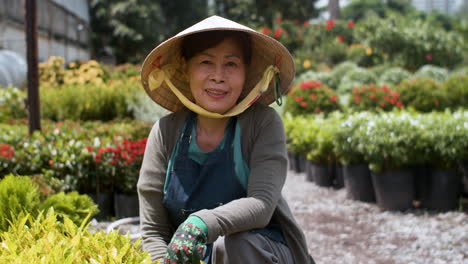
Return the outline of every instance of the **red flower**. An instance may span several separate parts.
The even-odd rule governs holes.
[[[342,35],[338,35],[336,39],[337,39],[338,42],[344,42],[344,37]]]
[[[326,30],[330,30],[334,27],[335,23],[335,21],[333,20],[327,20],[326,23]]]
[[[306,102],[301,102],[300,106],[304,108],[308,105],[307,104]]]
[[[262,33],[266,35],[270,35],[271,33],[271,29],[268,28],[268,27],[264,27],[259,31]]]
[[[4,157],[8,159],[11,159],[14,155],[14,148],[11,146],[7,144],[1,144],[0,147],[0,157]]]
[[[282,22],[282,18],[280,17],[278,18],[276,18],[276,23],[281,23]]]
[[[354,100],[357,104],[359,104],[361,99],[360,96],[356,96],[355,95]]]
[[[352,21],[348,21],[348,26],[349,28],[353,28],[355,25],[356,24]]]
[[[432,55],[431,54],[427,54],[426,57],[427,60],[430,61],[432,60]]]
[[[314,101],[317,99],[315,94],[313,93],[311,93],[310,96],[310,98]]]
[[[375,100],[376,97],[375,94],[370,94],[369,97],[373,100]]]
[[[337,100],[337,96],[331,96],[330,99],[332,102],[336,102]]]
[[[387,93],[391,92],[390,91],[389,87],[384,85],[383,87],[382,85],[382,90]]]
[[[308,27],[309,25],[308,21],[304,21],[303,24],[304,27]]]
[[[352,93],[355,93],[353,94],[358,93],[359,93],[359,89],[360,88],[356,87],[354,89],[353,87]]]
[[[404,105],[400,102],[397,102],[396,106],[399,108],[402,108],[403,106]]]
[[[310,89],[311,88],[318,88],[322,86],[321,82],[317,81],[305,81],[301,83],[300,88],[306,90]]]
[[[274,35],[275,36],[273,37],[278,38],[283,34],[284,30],[280,27],[279,27],[275,30]]]
[[[321,111],[321,109],[317,107],[318,108],[315,108],[314,112],[316,113],[320,113]]]
[[[304,98],[302,96],[298,96],[296,97],[295,98],[296,103],[297,102],[301,102]]]

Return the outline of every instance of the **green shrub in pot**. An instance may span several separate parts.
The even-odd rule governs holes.
[[[454,109],[460,109],[458,108],[468,109],[468,74],[462,74],[458,75],[454,74],[449,78],[442,84],[442,88],[443,92],[447,99],[447,107]]]
[[[359,145],[362,144],[359,140],[358,133],[365,133],[366,125],[369,119],[374,117],[374,115],[368,112],[360,112],[344,117],[340,123],[336,128],[335,133],[335,140],[334,151],[339,159],[340,163],[347,165],[352,164],[360,164],[366,162],[365,158],[365,154],[361,152],[363,148]]]
[[[397,170],[410,167],[414,165],[424,163],[426,158],[421,154],[427,147],[426,141],[421,139],[424,128],[418,124],[410,114],[406,113],[383,113],[369,119],[365,125],[365,129],[361,129],[356,134],[360,143],[357,150],[365,154],[366,160],[368,160],[370,169],[375,172],[379,172]]]
[[[422,112],[428,112],[440,110],[444,110],[446,103],[446,97],[443,90],[438,82],[428,78],[416,78],[404,81],[395,87],[394,90],[400,94],[400,100],[406,108],[410,108],[411,109]]]
[[[322,116],[318,116],[308,122],[313,123],[316,129],[312,131],[315,134],[308,134],[307,139],[314,142],[314,144],[311,144],[312,148],[310,148],[307,154],[307,159],[315,163],[326,165],[334,164],[337,159],[335,149],[336,141],[335,132],[341,121],[339,115],[335,115],[326,119]]]

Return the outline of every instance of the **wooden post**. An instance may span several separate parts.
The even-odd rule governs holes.
[[[28,97],[27,102],[29,125],[29,130],[30,136],[35,130],[41,131],[40,118],[39,89],[38,70],[38,57],[37,34],[36,0],[23,0],[25,19],[25,27],[27,47],[27,57],[28,71],[27,75],[28,81]]]

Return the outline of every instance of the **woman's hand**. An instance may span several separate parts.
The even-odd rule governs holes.
[[[203,258],[205,254],[206,248],[206,236],[202,229],[195,225],[191,223],[187,223],[183,222],[178,228],[171,240],[167,248],[167,251],[163,263],[176,264],[199,264]]]

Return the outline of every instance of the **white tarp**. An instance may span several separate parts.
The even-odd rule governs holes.
[[[25,59],[20,55],[12,51],[8,50],[0,50],[0,87],[4,87],[12,85],[13,86],[19,87],[25,83],[27,76],[27,65]]]

